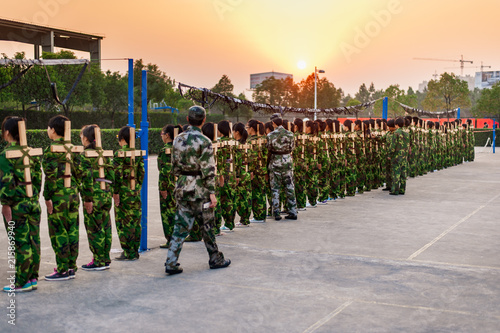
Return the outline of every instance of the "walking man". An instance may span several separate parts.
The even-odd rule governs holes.
[[[186,131],[178,135],[173,142],[172,165],[174,174],[178,177],[174,193],[177,204],[174,230],[170,242],[167,256],[165,272],[170,275],[182,273],[183,270],[177,262],[184,241],[193,227],[194,223],[198,223],[209,257],[209,265],[211,269],[223,268],[229,266],[232,261],[224,259],[223,253],[218,250],[213,230],[214,224],[214,210],[217,203],[215,195],[215,162],[211,140],[202,134],[201,129],[206,119],[206,110],[199,106],[194,106],[189,109],[187,120],[189,125]]]

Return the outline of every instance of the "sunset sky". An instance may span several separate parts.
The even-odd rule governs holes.
[[[351,0],[145,0],[100,0],[28,0],[3,3],[0,18],[16,20],[106,36],[102,44],[102,58],[141,58],[147,63],[155,63],[168,75],[177,81],[200,87],[213,87],[223,74],[227,74],[235,86],[235,94],[242,92],[251,98],[249,74],[271,71],[292,73],[296,83],[313,72],[315,66],[326,71],[325,75],[336,87],[340,87],[347,93],[355,93],[361,84],[374,82],[376,89],[385,89],[391,84],[398,84],[406,90],[410,85],[416,90],[420,81],[433,79],[432,74],[452,71],[460,75],[459,63],[451,62],[413,60],[414,57],[445,59],[459,59],[462,54],[466,60],[473,60],[474,64],[465,67],[485,65],[493,66],[489,70],[500,70],[500,2],[496,0]],[[26,51],[29,58],[33,57],[33,48],[29,45],[0,41],[0,51],[11,56],[18,51]],[[127,61],[104,61],[101,68],[126,73]],[[474,75],[480,68],[465,68],[464,74]],[[308,65],[302,70],[297,67],[298,61],[304,61]],[[77,53],[79,57],[90,57],[84,53]]]

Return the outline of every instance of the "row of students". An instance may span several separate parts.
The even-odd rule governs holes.
[[[60,281],[73,279],[78,268],[76,264],[79,251],[79,218],[80,194],[84,208],[84,221],[93,258],[88,264],[81,266],[85,270],[101,270],[108,269],[110,264],[111,234],[110,212],[113,198],[115,203],[116,226],[123,252],[116,260],[134,260],[139,258],[141,208],[140,201],[140,191],[144,177],[144,165],[141,155],[126,153],[134,149],[130,147],[130,127],[123,127],[118,134],[119,145],[123,148],[115,153],[113,159],[106,157],[101,147],[96,145],[96,134],[99,130],[98,125],[89,125],[82,128],[80,136],[84,149],[71,145],[68,131],[69,119],[63,116],[55,116],[49,120],[47,133],[52,142],[43,152],[43,157],[31,156],[29,147],[20,144],[20,137],[25,136],[25,131],[20,131],[20,123],[24,124],[24,119],[17,117],[6,117],[2,124],[2,138],[8,142],[8,146],[0,155],[0,198],[4,220],[11,244],[12,254],[15,258],[16,282],[3,288],[7,292],[22,292],[37,289],[39,275],[40,253],[40,234],[39,230],[41,214],[39,199],[41,192],[41,169],[45,174],[45,182],[43,191],[47,212],[49,234],[57,265],[54,272],[45,276],[47,281]],[[9,151],[20,151],[21,155],[15,158],[9,158]],[[29,170],[31,181],[26,180],[25,168]]]

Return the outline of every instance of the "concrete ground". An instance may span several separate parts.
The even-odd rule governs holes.
[[[180,258],[185,273],[167,277],[164,272],[166,250],[158,248],[163,240],[158,204],[156,158],[150,159],[149,246],[152,250],[142,254],[140,260],[133,262],[113,262],[110,270],[98,272],[78,271],[76,279],[62,282],[39,281],[39,290],[10,297],[5,293],[0,294],[0,332],[302,332],[498,332],[500,328],[500,154],[477,153],[476,161],[408,180],[406,196],[391,196],[379,189],[302,212],[297,221],[277,222],[273,220],[225,234],[217,239],[220,248],[233,263],[226,269],[208,270],[208,258],[203,243],[186,243]],[[41,230],[42,250],[41,276],[51,273],[55,264],[44,213]],[[0,280],[7,284],[6,232],[0,232]],[[91,260],[85,229],[81,226],[79,266]],[[8,324],[8,306],[15,298],[16,326]],[[119,249],[114,226],[113,249]]]

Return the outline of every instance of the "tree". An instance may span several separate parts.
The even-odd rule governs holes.
[[[357,105],[362,104],[359,100],[355,99],[350,99],[346,104],[345,106],[353,106]]]
[[[363,83],[359,88],[358,92],[356,93],[354,98],[362,102],[363,103],[369,102],[370,100],[371,94],[369,90],[367,88],[365,83]],[[370,88],[372,88],[371,85]],[[374,91],[374,86],[373,89]]]
[[[237,109],[235,111],[238,123],[239,122],[241,116],[242,117],[246,119],[251,119],[253,115],[253,110],[248,106],[243,104],[239,104]],[[241,100],[246,100],[246,95],[242,92],[236,97]]]
[[[332,108],[340,106],[341,96],[341,90],[337,89],[327,78],[324,77],[317,80],[317,109],[326,108]],[[314,73],[313,73],[298,84],[300,91],[299,93],[298,104],[299,107],[308,108],[314,108]]]
[[[228,76],[224,74],[216,85],[211,89],[213,92],[221,94],[226,96],[235,98],[236,97],[233,93],[234,86]],[[225,103],[217,103],[217,108],[221,110],[224,116],[228,113],[232,111],[230,107]]]
[[[280,105],[284,95],[282,88],[281,80],[276,79],[274,76],[272,76],[262,81],[259,85],[258,84],[253,94],[253,98],[256,103],[260,103],[274,105]]]
[[[476,117],[480,116],[485,117],[491,117],[496,119],[500,119],[500,83],[495,83],[491,88],[482,90],[480,98],[478,99],[476,107],[473,109],[473,113]]]
[[[134,103],[136,108],[140,108],[142,104],[142,99],[141,95],[142,87],[142,70],[147,70],[147,104],[151,101],[160,102],[166,98],[166,92],[168,88],[173,86],[173,81],[162,71],[161,71],[157,65],[150,63],[144,66],[143,59],[135,60],[133,72],[134,74]]]
[[[423,102],[423,106],[430,111],[439,110],[451,110],[460,107],[469,107],[471,103],[470,100],[468,86],[467,82],[458,78],[455,74],[449,74],[445,72],[441,76],[439,80],[430,80],[428,84],[428,92]]]
[[[122,77],[119,72],[112,73],[108,70],[105,75],[104,86],[103,84],[104,100],[104,106],[111,115],[111,125],[114,129],[114,116],[117,111],[127,110],[128,106],[128,79],[126,76]]]
[[[402,116],[405,115],[405,110],[401,107],[399,103],[403,103],[404,104],[412,107],[416,107],[416,95],[411,95],[409,96],[405,94],[405,91],[400,88],[398,84],[392,84],[383,92],[382,96],[388,97],[388,115],[392,115],[392,117]],[[374,111],[374,115],[378,116],[382,116],[382,103],[384,103],[380,100],[375,103]]]

